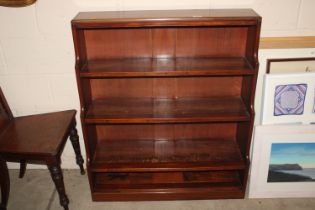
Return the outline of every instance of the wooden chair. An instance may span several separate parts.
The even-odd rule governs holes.
[[[5,161],[20,162],[20,179],[24,176],[27,163],[38,163],[47,165],[59,195],[60,203],[64,208],[66,210],[68,209],[69,200],[65,192],[62,170],[61,169],[61,157],[66,141],[69,136],[76,155],[76,161],[80,168],[82,174],[84,174],[83,162],[79,142],[79,138],[77,133],[75,117],[76,111],[72,110],[19,117],[14,117],[7,103],[2,91],[0,90],[0,160]],[[4,196],[3,204],[6,205],[7,201],[6,196]],[[9,186],[9,182],[5,185]]]

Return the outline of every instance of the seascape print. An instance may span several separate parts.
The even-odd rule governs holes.
[[[311,182],[315,181],[315,143],[273,143],[271,149],[269,169],[268,175],[267,182]]]

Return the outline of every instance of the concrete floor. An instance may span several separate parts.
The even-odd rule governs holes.
[[[65,170],[64,175],[66,191],[70,200],[69,210],[166,210],[164,209],[173,210],[285,210],[315,210],[315,199],[311,198],[299,199],[256,199],[234,200],[213,200],[177,201],[145,202],[92,202],[91,200],[88,182],[86,175],[81,176],[78,170]],[[11,186],[10,200],[9,201],[8,210],[60,210],[64,209],[59,204],[58,195],[51,179],[48,170],[27,170],[24,179],[18,179],[18,170],[10,170]]]

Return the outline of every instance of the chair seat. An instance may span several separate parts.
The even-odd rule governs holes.
[[[22,117],[18,117],[13,120],[3,131],[0,136],[0,152],[4,155],[15,155],[48,156],[54,156],[60,153],[65,143],[68,136],[68,132],[71,125],[74,119],[76,112],[75,110],[68,110],[66,111],[56,112],[44,114],[40,114]]]

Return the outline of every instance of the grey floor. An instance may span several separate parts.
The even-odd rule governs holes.
[[[315,210],[315,199],[308,198],[302,199],[256,199],[234,200],[220,200],[174,201],[152,202],[92,202],[90,195],[88,183],[86,175],[81,176],[78,170],[65,170],[64,175],[66,190],[70,200],[70,210],[150,210],[279,210],[296,210],[300,209],[307,210]],[[10,170],[11,186],[10,200],[9,201],[8,210],[63,210],[59,204],[58,195],[54,187],[53,183],[47,170],[27,170],[24,179],[18,179],[18,170]]]

